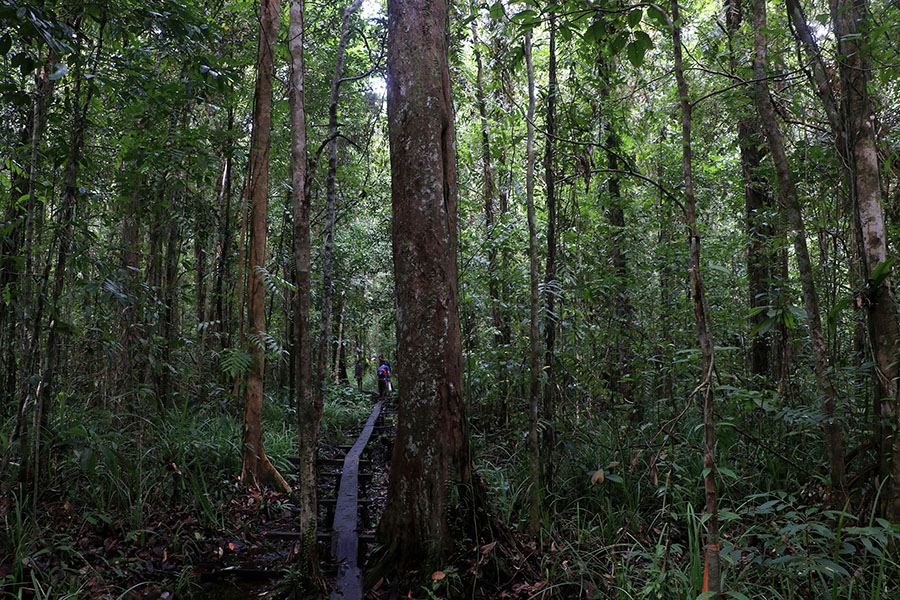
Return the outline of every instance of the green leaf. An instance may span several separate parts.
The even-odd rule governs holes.
[[[640,9],[635,9],[630,12],[627,18],[628,26],[633,29],[641,22],[643,15],[643,11]]]
[[[726,476],[733,479],[738,479],[737,475],[730,469],[725,467],[719,467],[717,470],[721,475]]]
[[[762,306],[751,309],[751,310],[748,314],[748,318],[751,318],[765,311],[770,307],[767,306]]]
[[[749,336],[752,337],[756,335],[762,335],[768,333],[773,327],[778,319],[772,318],[768,318],[757,325],[750,330]]]
[[[600,21],[596,21],[587,28],[584,33],[583,38],[587,43],[592,44],[597,43],[601,37],[604,31],[604,24]]]
[[[871,273],[869,278],[871,286],[876,287],[880,285],[890,274],[893,263],[893,257],[891,257],[878,265]]]
[[[518,22],[529,24],[531,24],[536,21],[540,22],[539,21],[538,15],[535,11],[531,10],[524,10],[511,17],[511,21]]]
[[[611,55],[615,56],[619,54],[625,46],[627,42],[627,39],[624,33],[620,33],[611,41],[610,47]]]
[[[659,26],[663,28],[668,28],[669,25],[668,20],[665,14],[661,12],[658,8],[654,6],[649,6],[647,13],[649,18],[653,21]]]
[[[11,35],[7,34],[0,37],[0,55],[6,55],[10,49],[12,44]]]
[[[629,43],[626,50],[629,62],[636,68],[639,68],[642,64],[644,60],[644,56],[646,51],[640,44],[635,41]]]
[[[634,41],[639,44],[643,47],[645,51],[653,48],[654,44],[652,38],[645,32],[641,30],[634,32]]]
[[[737,599],[738,600],[749,600],[751,599],[742,593],[735,591],[727,591],[726,596]]]
[[[504,8],[502,2],[496,2],[490,7],[489,11],[491,19],[497,20],[501,19],[505,14]]]

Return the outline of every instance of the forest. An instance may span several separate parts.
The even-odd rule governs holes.
[[[359,599],[887,599],[900,597],[900,318],[892,280],[900,231],[900,7],[896,0],[339,0],[0,0],[0,599],[336,598]]]

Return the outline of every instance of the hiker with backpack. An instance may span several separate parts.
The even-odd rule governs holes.
[[[390,380],[391,372],[391,368],[388,362],[382,357],[380,355],[378,359],[379,365],[376,371],[377,375],[379,399],[384,399],[388,391],[392,390]]]

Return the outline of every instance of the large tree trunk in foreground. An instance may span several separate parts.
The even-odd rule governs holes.
[[[247,485],[268,485],[283,492],[291,492],[290,488],[266,456],[262,443],[261,419],[263,392],[264,352],[262,336],[265,332],[264,289],[263,275],[258,271],[265,267],[266,215],[267,208],[269,154],[271,123],[273,64],[273,49],[279,22],[279,0],[260,0],[260,37],[258,49],[256,92],[251,139],[250,180],[251,215],[250,224],[250,249],[247,320],[250,333],[250,351],[253,357],[253,363],[248,373],[242,444],[243,451],[242,480]]]
[[[895,522],[900,521],[900,436],[898,432],[900,413],[897,380],[900,370],[898,366],[898,345],[900,338],[896,302],[888,264],[887,236],[882,206],[882,192],[872,106],[868,92],[870,66],[867,60],[867,0],[831,0],[830,5],[840,60],[841,111],[848,150],[850,170],[850,187],[863,255],[862,267],[868,284],[866,303],[870,338],[877,374],[876,403],[882,418],[881,465],[891,464],[892,483],[886,504],[888,517]]]
[[[384,546],[383,564],[396,569],[435,564],[453,547],[448,526],[452,485],[468,483],[471,478],[463,397],[461,342],[457,289],[457,192],[454,124],[447,53],[447,6],[445,0],[388,0],[388,122],[392,176],[393,252],[398,310],[397,323],[399,393],[397,434],[392,459],[387,502],[377,535]]]
[[[708,574],[708,591],[715,593],[714,598],[721,598],[721,568],[719,550],[719,533],[716,480],[714,412],[713,408],[712,375],[714,348],[701,271],[700,239],[696,216],[696,204],[692,168],[692,150],[691,141],[692,113],[688,88],[684,76],[681,35],[681,22],[677,0],[672,0],[672,29],[674,52],[674,68],[677,84],[680,108],[683,152],[682,157],[684,184],[684,215],[689,237],[690,261],[689,271],[691,295],[696,329],[702,357],[701,381],[697,388],[703,403],[704,429],[704,446],[703,463],[706,474],[704,478],[707,539],[706,551]]]
[[[777,176],[779,200],[794,231],[794,248],[811,338],[814,371],[818,396],[823,399],[823,411],[825,418],[824,432],[832,483],[839,505],[846,499],[846,480],[840,430],[835,420],[836,393],[828,377],[829,364],[822,328],[817,290],[814,281],[799,197],[769,92],[767,77],[767,36],[765,32],[767,18],[765,0],[754,0],[755,58],[754,62],[755,100],[761,123],[765,131]]]

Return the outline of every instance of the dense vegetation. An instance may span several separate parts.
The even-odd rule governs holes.
[[[900,411],[897,310],[891,279],[900,232],[900,6],[881,0],[802,1],[695,0],[682,6],[583,0],[524,1],[454,3],[449,7],[449,72],[455,118],[458,294],[463,383],[476,488],[484,481],[495,519],[531,551],[528,581],[508,585],[506,556],[460,520],[451,522],[455,553],[428,557],[416,595],[444,598],[471,594],[483,570],[499,597],[697,598],[705,573],[731,598],[890,598],[900,594]],[[275,513],[288,496],[260,496],[241,474],[245,380],[265,354],[263,426],[265,452],[289,481],[304,413],[295,320],[298,288],[291,54],[287,0],[271,57],[274,79],[264,266],[250,263],[254,108],[258,107],[260,6],[251,1],[0,0],[0,517],[0,593],[13,597],[140,597],[143,588],[184,596],[198,590],[194,562],[239,525],[242,506]],[[386,87],[409,84],[386,76],[386,37],[393,4],[308,2],[303,33],[311,269],[309,321],[315,396],[322,401],[321,443],[336,443],[339,430],[367,415],[368,397],[352,392],[355,357],[367,364],[365,387],[372,390],[376,355],[391,359],[402,387],[413,359],[398,352],[392,202]],[[265,329],[252,333],[245,307],[256,277],[265,285]]]

